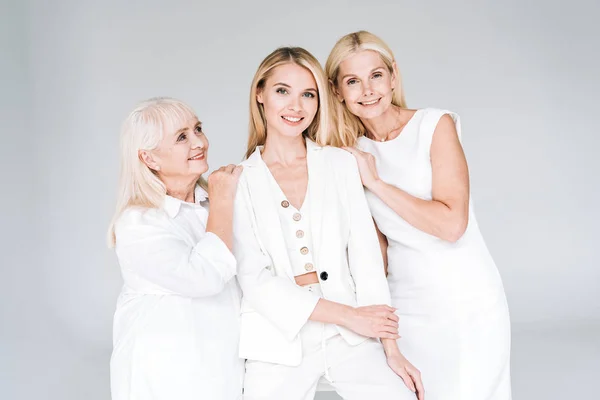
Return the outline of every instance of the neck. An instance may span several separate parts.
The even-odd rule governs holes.
[[[299,159],[305,159],[307,151],[305,142],[302,135],[291,137],[284,136],[276,134],[267,135],[267,136],[262,154],[263,161],[268,165],[273,164],[280,164],[285,166],[293,164]]]
[[[401,113],[400,108],[392,104],[390,104],[386,111],[378,117],[370,119],[361,119],[361,121],[365,127],[368,135],[372,137],[372,139],[379,141],[383,141],[387,140],[392,132],[400,126],[400,115]]]
[[[164,179],[163,177],[163,181],[167,189],[167,195],[178,199],[187,202],[193,203],[195,200],[194,191],[195,193],[195,187],[197,183],[197,179],[193,180],[193,181],[177,179]]]

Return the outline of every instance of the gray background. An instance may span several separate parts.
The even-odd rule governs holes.
[[[513,365],[514,399],[552,399],[589,397],[595,385],[592,370],[600,370],[600,286],[598,212],[600,159],[596,156],[600,142],[597,121],[600,61],[598,57],[600,7],[594,1],[505,1],[501,2],[451,1],[255,1],[251,2],[155,1],[2,1],[0,10],[2,147],[2,213],[0,367],[0,397],[4,399],[109,400],[108,362],[110,357],[112,316],[121,281],[114,254],[104,245],[107,225],[113,212],[118,168],[118,135],[121,122],[138,101],[157,95],[173,96],[192,104],[205,126],[212,146],[208,157],[212,168],[240,161],[246,141],[249,85],[261,58],[280,45],[302,45],[324,62],[335,41],[345,33],[364,28],[381,36],[394,51],[403,75],[409,107],[443,107],[458,112],[462,116],[464,144],[470,166],[473,196],[480,225],[503,278],[511,312],[514,338]],[[319,399],[338,398],[331,394],[319,394]]]

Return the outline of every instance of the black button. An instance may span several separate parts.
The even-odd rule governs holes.
[[[325,271],[324,271],[320,273],[320,276],[321,280],[326,281],[328,278],[328,273]]]

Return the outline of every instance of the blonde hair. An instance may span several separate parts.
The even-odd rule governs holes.
[[[367,50],[377,52],[391,74],[396,74],[396,82],[392,99],[392,104],[402,108],[406,108],[401,76],[395,65],[395,59],[392,51],[385,42],[375,35],[366,31],[359,31],[345,35],[339,39],[331,51],[326,63],[325,69],[329,82],[330,97],[335,98],[335,90],[338,84],[338,76],[341,63],[351,55]],[[358,117],[351,113],[342,102],[334,101],[332,107],[335,133],[327,138],[321,145],[346,146],[354,146],[358,137],[365,135],[366,129]]]
[[[120,174],[117,195],[116,209],[108,231],[108,247],[115,247],[115,224],[121,214],[130,207],[158,208],[162,206],[167,192],[164,184],[159,178],[139,157],[139,151],[156,149],[164,136],[165,132],[175,131],[185,122],[197,116],[186,103],[167,97],[157,97],[142,102],[131,112],[122,125],[120,140]],[[206,182],[200,177],[199,184],[206,188]]]
[[[330,124],[329,120],[330,116],[329,111],[330,103],[325,74],[318,60],[305,49],[298,47],[281,47],[269,54],[261,63],[253,79],[250,94],[250,115],[248,143],[245,158],[249,157],[255,150],[257,146],[264,145],[266,140],[266,120],[263,105],[258,102],[257,95],[264,87],[267,80],[276,68],[283,65],[292,63],[300,66],[311,72],[317,84],[319,107],[313,120],[305,132],[308,137],[318,142],[328,135]]]

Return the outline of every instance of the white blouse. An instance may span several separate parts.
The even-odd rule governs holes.
[[[116,250],[124,282],[114,319],[114,347],[111,363],[111,387],[113,400],[148,398],[164,400],[208,398],[218,400],[240,399],[243,377],[243,360],[238,358],[240,293],[236,280],[236,262],[231,252],[218,236],[205,232],[208,215],[207,193],[198,186],[195,191],[196,205],[167,196],[163,207],[159,209],[131,208],[125,211],[115,226]]]
[[[272,196],[276,198],[277,208],[283,236],[287,249],[291,267],[295,276],[306,274],[315,271],[315,267],[313,257],[314,250],[309,222],[310,218],[310,207],[309,196],[310,184],[308,185],[304,200],[299,210],[290,203],[277,182],[266,165],[263,161],[263,167],[270,179],[270,185]]]

